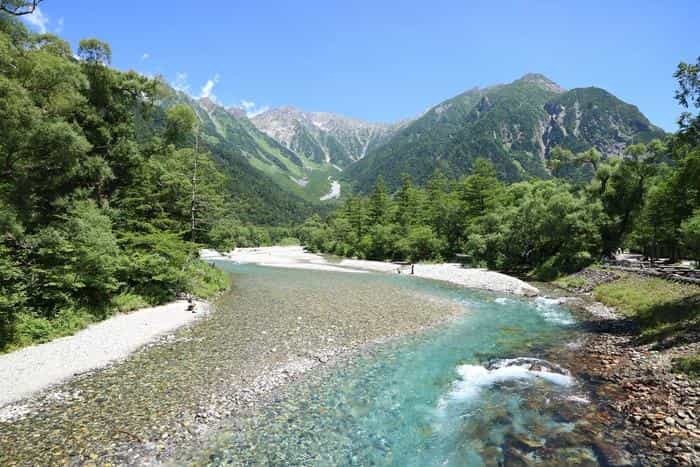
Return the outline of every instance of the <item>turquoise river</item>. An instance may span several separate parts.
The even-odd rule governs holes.
[[[590,437],[596,428],[578,420],[590,405],[585,385],[556,363],[558,353],[570,347],[580,333],[573,315],[555,299],[507,297],[402,275],[323,273],[299,270],[294,272],[220,263],[223,268],[262,281],[284,281],[286,277],[306,277],[311,283],[317,279],[327,287],[349,280],[362,284],[402,289],[460,307],[458,317],[431,329],[376,346],[347,362],[333,366],[290,386],[279,398],[249,416],[226,422],[208,446],[189,459],[197,463],[249,465],[385,465],[408,466],[521,465],[539,461],[549,465],[599,465]]]

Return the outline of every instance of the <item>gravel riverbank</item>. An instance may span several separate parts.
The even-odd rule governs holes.
[[[301,246],[277,247],[238,248],[224,255],[211,250],[205,250],[201,253],[203,258],[230,260],[239,263],[278,267],[329,270],[352,272],[371,271],[389,273],[401,273],[406,274],[412,271],[414,276],[447,282],[466,287],[531,297],[539,294],[538,289],[519,279],[500,273],[480,268],[465,268],[458,264],[449,263],[433,264],[423,263],[415,264],[412,269],[388,262],[351,259],[343,259],[336,263],[328,260],[323,256],[307,252]]]
[[[176,447],[196,442],[221,420],[255,408],[273,398],[277,389],[319,365],[326,366],[376,343],[413,333],[453,318],[464,311],[460,306],[393,285],[382,276],[309,270],[302,274],[290,269],[259,268],[255,274],[234,273],[232,290],[215,302],[216,312],[150,347],[135,353],[122,363],[73,380],[50,391],[33,403],[35,409],[9,420],[0,421],[0,464],[9,466],[30,464],[53,465],[94,463],[105,464],[147,465],[167,460]]]
[[[560,289],[547,290],[550,294],[567,294],[566,304],[572,309],[580,311],[581,326],[587,331],[579,342],[557,354],[558,362],[570,369],[575,376],[590,383],[592,399],[598,401],[596,410],[589,412],[588,417],[591,425],[606,425],[610,430],[599,433],[609,447],[614,445],[627,450],[628,455],[620,457],[603,445],[601,454],[610,454],[611,465],[633,465],[648,466],[667,465],[700,466],[700,381],[673,370],[673,358],[700,353],[700,329],[683,336],[682,344],[666,347],[657,342],[646,342],[640,338],[638,325],[620,314],[614,309],[594,301],[590,295],[593,285],[617,279],[614,275],[598,271],[585,271],[578,275],[586,277],[586,285],[579,288],[574,297]]]
[[[209,310],[209,306],[202,302],[196,304],[196,315],[187,310],[187,302],[183,300],[160,306],[143,309],[128,313],[118,314],[113,317],[95,324],[73,335],[23,349],[0,356],[0,403],[0,407],[19,400],[64,381],[78,374],[94,370],[123,359],[139,348],[164,334],[169,333],[203,315]],[[0,420],[11,416],[17,409],[0,409]]]

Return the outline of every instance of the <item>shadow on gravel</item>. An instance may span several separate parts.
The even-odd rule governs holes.
[[[655,344],[653,348],[659,350],[672,348],[677,346],[700,342],[700,293],[692,296],[650,307],[632,318],[624,317],[618,319],[598,320],[589,320],[581,323],[581,327],[587,332],[635,337],[630,341],[630,345],[640,345]]]
[[[583,321],[579,324],[583,330],[593,333],[618,335],[621,336],[635,336],[640,334],[641,330],[640,324],[636,320],[629,318],[621,318],[617,319],[600,319]]]

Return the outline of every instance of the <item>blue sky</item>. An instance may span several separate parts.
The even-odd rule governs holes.
[[[267,0],[210,2],[166,0],[133,1],[43,0],[40,13],[28,19],[34,28],[57,32],[74,46],[83,37],[96,37],[111,43],[115,67],[162,75],[171,82],[187,88],[192,95],[210,95],[225,106],[245,104],[252,112],[268,106],[293,105],[306,110],[325,110],[374,121],[392,121],[416,115],[428,107],[472,87],[511,81],[528,72],[541,72],[566,88],[597,85],[638,106],[656,124],[673,131],[680,110],[673,100],[675,84],[672,74],[679,61],[693,61],[700,53],[696,22],[700,19],[700,1],[652,1],[546,1],[364,1],[271,1]]]

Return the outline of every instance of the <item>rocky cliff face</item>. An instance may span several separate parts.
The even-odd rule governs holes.
[[[289,106],[270,110],[256,116],[252,120],[256,127],[289,149],[315,162],[335,165],[342,168],[364,157],[368,151],[380,143],[392,133],[392,126],[370,123],[330,113],[320,112],[305,112]]]
[[[555,146],[563,146],[576,151],[581,151],[595,146],[603,154],[610,156],[620,155],[625,147],[638,141],[644,141],[663,136],[663,130],[653,125],[635,106],[625,103],[603,89],[593,87],[574,89],[551,100],[544,105],[549,118],[543,131],[543,140],[547,150]]]

